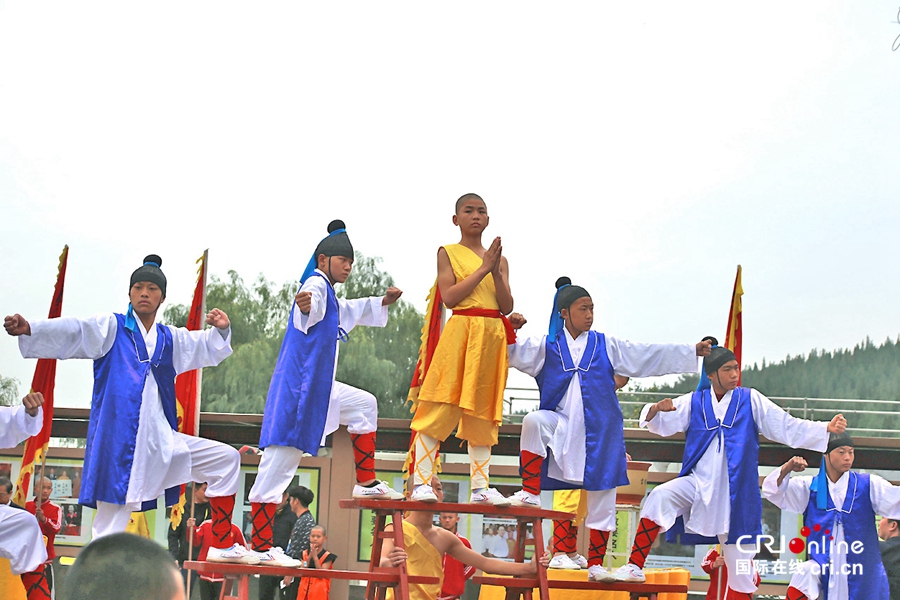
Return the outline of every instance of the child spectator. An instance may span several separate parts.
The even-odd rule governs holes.
[[[327,534],[325,527],[321,525],[314,525],[310,533],[309,542],[310,546],[309,550],[304,550],[302,560],[307,564],[307,568],[318,569],[332,569],[337,556],[326,550]],[[328,600],[330,591],[330,578],[308,577],[302,577],[300,581],[296,600]]]

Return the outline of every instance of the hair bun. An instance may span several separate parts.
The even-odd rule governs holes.
[[[339,229],[346,229],[345,223],[341,220],[334,220],[329,223],[327,230],[329,234]]]
[[[701,342],[710,341],[711,341],[713,346],[717,346],[719,345],[718,341],[715,337],[711,336],[704,336],[706,337],[702,338]]]
[[[161,267],[162,261],[161,257],[152,253],[151,255],[147,255],[144,259],[143,264],[151,263],[155,263],[159,267]]]
[[[563,276],[558,279],[557,280],[555,284],[556,289],[559,289],[566,285],[571,285],[571,279],[568,277]]]

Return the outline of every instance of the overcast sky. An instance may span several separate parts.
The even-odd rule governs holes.
[[[0,2],[0,313],[46,317],[62,246],[71,245],[63,315],[83,316],[126,309],[129,276],[148,252],[162,255],[172,304],[190,302],[197,257],[208,247],[212,274],[235,270],[249,282],[260,273],[279,284],[298,278],[330,219],[343,218],[356,249],[377,257],[419,311],[434,277],[438,245],[459,241],[451,220],[455,198],[471,190],[484,196],[492,219],[486,234],[502,236],[517,308],[531,320],[524,333],[545,332],[555,278],[565,274],[590,291],[596,303],[595,329],[637,341],[696,341],[705,334],[724,335],[736,265],[744,265],[744,362],[856,345],[868,335],[877,342],[900,335],[900,280],[896,270],[900,185],[900,53],[890,49],[900,31],[897,2],[817,2],[738,3],[663,2],[243,3]],[[57,370],[57,404],[88,406],[92,365],[71,360]],[[16,377],[27,392],[35,363],[21,358],[14,339],[0,342],[0,375]]]

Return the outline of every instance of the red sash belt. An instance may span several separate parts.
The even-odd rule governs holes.
[[[502,321],[506,334],[507,344],[514,344],[516,341],[516,333],[508,318],[498,310],[481,308],[472,308],[468,309],[453,310],[451,314],[462,316],[471,316],[493,318],[498,318]]]

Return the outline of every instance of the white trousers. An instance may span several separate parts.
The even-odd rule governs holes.
[[[821,567],[814,560],[809,560],[800,564],[799,569],[792,576],[789,585],[803,593],[810,600],[816,600],[819,596],[821,592]]]
[[[0,505],[0,557],[6,558],[10,560],[11,571],[13,575],[18,575],[38,569],[47,560],[47,553],[42,534],[34,515],[26,511],[5,505]]]
[[[696,496],[696,485],[693,477],[679,477],[654,488],[645,501],[640,516],[649,519],[660,526],[661,534],[673,526],[677,517],[686,515]],[[755,552],[741,552],[737,545],[722,543],[723,555],[726,565],[729,587],[737,592],[754,593],[758,587],[754,584],[755,572],[752,563]],[[727,532],[722,532],[719,536],[720,541],[727,538]],[[738,561],[742,561],[741,568],[738,568]]]
[[[553,411],[545,410],[539,410],[530,413],[524,417],[520,441],[520,449],[547,459],[547,448],[555,432],[560,419],[559,414]],[[587,513],[585,523],[588,528],[603,531],[616,531],[616,510],[615,506],[616,488],[598,491],[587,491]]]
[[[188,447],[190,459],[190,472],[192,481],[208,484],[206,495],[210,498],[231,496],[237,493],[240,474],[240,455],[237,450],[226,444],[208,439],[176,433],[174,435]],[[140,510],[141,503],[128,503],[121,505],[98,501],[92,527],[92,535],[94,539],[115,533],[124,532],[130,521],[131,513]],[[165,477],[165,474],[154,473],[150,476]]]
[[[303,452],[297,448],[282,446],[270,446],[263,451],[256,480],[249,494],[249,501],[257,503],[280,503],[283,494],[295,475],[301,461]],[[323,438],[336,430],[339,425],[346,425],[350,434],[359,435],[375,432],[377,427],[377,403],[374,395],[366,391],[335,381],[332,388],[331,403],[337,403],[339,412],[337,425],[327,423]]]

